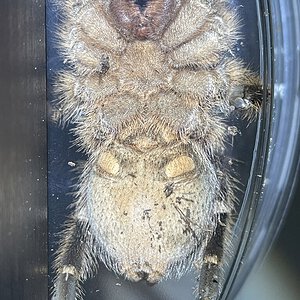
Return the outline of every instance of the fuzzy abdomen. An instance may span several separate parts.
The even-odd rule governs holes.
[[[191,265],[195,258],[198,258],[210,237],[216,224],[214,217],[217,205],[215,198],[218,188],[218,183],[214,171],[199,163],[191,149],[179,143],[174,145],[171,149],[161,146],[141,151],[131,146],[113,146],[100,157],[90,179],[88,206],[87,217],[91,225],[91,229],[102,251],[101,255],[106,264],[115,271],[134,281],[139,280],[147,275],[147,281],[154,282],[170,275],[179,275]],[[185,263],[188,258],[190,263]]]

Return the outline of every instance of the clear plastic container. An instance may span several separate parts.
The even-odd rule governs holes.
[[[299,162],[300,97],[300,54],[299,50],[300,34],[299,24],[300,2],[296,0],[292,1],[276,0],[269,1],[257,1],[257,8],[259,19],[261,60],[261,69],[264,86],[269,88],[270,95],[265,88],[264,103],[260,118],[250,178],[236,228],[240,237],[234,262],[228,276],[221,299],[233,299],[237,293],[255,263],[259,262],[266,254],[277,235],[284,218],[298,178]]]

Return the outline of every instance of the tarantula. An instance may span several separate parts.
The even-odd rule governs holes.
[[[81,297],[80,283],[95,273],[100,260],[110,269],[132,281],[145,280],[154,284],[164,278],[179,277],[192,266],[199,270],[199,299],[217,299],[221,288],[223,261],[230,251],[231,215],[234,208],[234,182],[224,164],[224,153],[230,132],[226,121],[233,110],[251,118],[257,109],[259,79],[232,53],[239,37],[239,19],[226,0],[65,0],[59,3],[63,19],[58,36],[59,48],[67,66],[57,77],[55,88],[59,99],[55,105],[61,115],[62,123],[73,123],[74,142],[88,157],[78,181],[73,212],[65,226],[54,266],[56,275],[53,291],[53,299],[76,299]]]

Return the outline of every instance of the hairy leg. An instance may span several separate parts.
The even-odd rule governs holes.
[[[80,299],[82,295],[82,292],[79,285],[81,281],[91,276],[96,271],[97,265],[95,257],[93,253],[93,240],[89,231],[88,225],[75,218],[73,218],[66,223],[66,228],[62,233],[62,243],[57,254],[55,261],[56,278],[55,278],[53,294],[53,300],[69,300]]]
[[[220,294],[220,290],[223,282],[224,270],[224,256],[226,256],[226,252],[230,250],[230,246],[228,243],[229,239],[226,239],[226,235],[229,233],[228,226],[230,226],[228,219],[228,214],[222,213],[215,232],[212,238],[208,244],[205,253],[203,261],[200,268],[200,274],[198,278],[199,283],[198,288],[198,299],[205,300],[212,300],[217,299]]]

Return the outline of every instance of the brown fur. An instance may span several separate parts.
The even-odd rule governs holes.
[[[61,9],[64,17],[62,29],[59,33],[59,44],[61,52],[70,68],[59,75],[56,87],[59,99],[57,106],[65,123],[70,122],[75,124],[76,145],[90,156],[78,183],[74,213],[66,228],[55,266],[57,274],[55,299],[60,299],[61,275],[72,269],[71,275],[82,281],[95,269],[96,259],[100,258],[109,268],[131,280],[136,281],[146,277],[149,282],[156,282],[171,276],[179,277],[195,263],[201,269],[203,265],[222,260],[222,254],[206,254],[206,249],[218,225],[226,226],[230,230],[228,221],[233,208],[234,197],[229,177],[218,163],[224,152],[226,140],[229,134],[225,122],[233,108],[231,102],[244,85],[258,85],[256,77],[231,54],[234,45],[239,37],[237,16],[227,5],[227,1],[213,0],[153,1],[142,11],[131,1],[118,1],[64,0]],[[78,267],[66,260],[75,239],[72,234],[75,221],[89,237],[82,237],[83,244]],[[222,236],[223,252],[229,247],[229,240]],[[221,224],[220,214],[227,214],[227,224]],[[251,103],[247,107],[248,111],[256,109]]]

